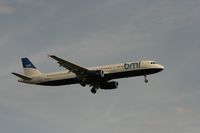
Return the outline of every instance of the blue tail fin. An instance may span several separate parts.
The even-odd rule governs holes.
[[[23,69],[24,68],[32,68],[36,69],[36,68],[28,58],[22,58]]]
[[[24,75],[28,77],[32,77],[42,74],[33,64],[29,59],[25,57],[26,58],[22,58],[22,63],[24,71]]]

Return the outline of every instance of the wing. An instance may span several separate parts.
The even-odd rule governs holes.
[[[50,57],[57,61],[58,64],[63,67],[74,73],[79,77],[81,77],[86,74],[89,70],[80,66],[70,62],[62,59],[54,55],[49,55],[49,57]]]

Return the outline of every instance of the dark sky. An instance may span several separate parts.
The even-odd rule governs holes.
[[[7,133],[72,133],[147,133],[200,133],[200,96],[199,77],[200,73],[199,69],[200,63],[200,0],[194,0],[97,0],[30,0],[0,0],[0,85],[0,133]],[[99,65],[141,60],[145,59],[154,60],[164,65],[165,69],[163,72],[149,76],[149,83],[145,84],[142,77],[138,77],[126,79],[119,79],[119,88],[111,91],[99,90],[96,95],[91,94],[89,87],[83,88],[79,85],[75,85],[58,87],[46,87],[22,84],[18,83],[17,78],[10,74],[12,72],[22,72],[20,57],[28,57],[43,72],[59,71],[65,69],[59,67],[56,62],[46,57],[49,53],[54,54],[86,67]]]

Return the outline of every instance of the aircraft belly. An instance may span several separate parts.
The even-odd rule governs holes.
[[[72,78],[70,79],[63,79],[57,80],[47,81],[39,83],[38,84],[38,85],[51,86],[58,86],[65,85],[76,84],[80,82],[78,78]]]

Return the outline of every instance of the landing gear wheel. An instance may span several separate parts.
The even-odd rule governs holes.
[[[96,89],[94,88],[92,88],[91,91],[93,94],[96,94]]]
[[[146,75],[144,75],[144,82],[147,83],[148,83],[148,80]]]
[[[82,82],[79,84],[83,87],[87,86],[86,85],[86,83]]]

